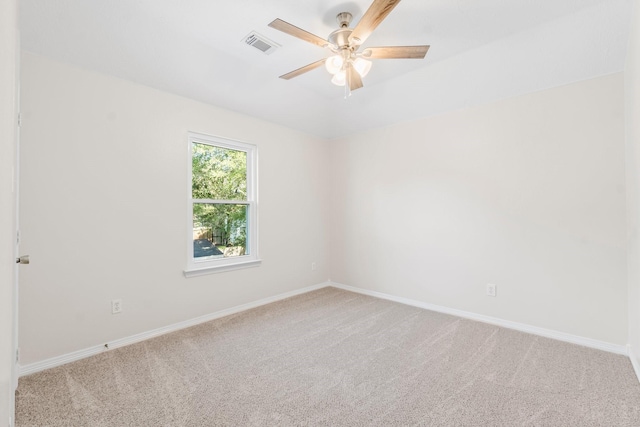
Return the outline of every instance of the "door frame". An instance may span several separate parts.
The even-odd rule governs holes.
[[[16,101],[17,123],[15,131],[15,138],[14,147],[15,151],[14,160],[14,226],[15,230],[14,239],[14,255],[16,259],[20,256],[20,237],[19,216],[20,196],[19,198],[20,168],[20,124],[21,120],[20,115],[20,91],[19,78],[16,78]],[[13,301],[13,331],[12,335],[13,345],[12,351],[13,356],[12,361],[13,384],[14,390],[17,390],[20,373],[19,356],[18,322],[19,318],[18,310],[19,310],[19,265],[16,261],[14,266]],[[16,65],[16,72],[19,77],[19,69],[20,62],[18,61]]]

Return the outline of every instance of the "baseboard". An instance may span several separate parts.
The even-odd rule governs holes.
[[[392,301],[429,310],[452,315],[499,326],[523,332],[623,355],[629,356],[640,381],[640,363],[633,352],[630,346],[618,345],[565,333],[460,310],[387,294],[329,281],[299,289],[216,312],[153,330],[109,342],[104,345],[98,345],[38,362],[18,367],[19,376],[24,376],[59,366],[111,350],[210,321],[291,297],[323,288],[328,286]]]
[[[419,301],[346,285],[334,282],[330,282],[330,286],[349,291],[384,299],[429,310],[456,316],[499,326],[523,332],[587,347],[627,356],[629,355],[627,346],[614,344],[561,332],[492,317],[465,311]],[[640,372],[636,367],[636,373]]]
[[[632,346],[629,343],[628,348],[628,354],[630,359],[637,378],[640,382],[640,362],[637,357],[637,355]]]
[[[324,282],[319,284],[310,286],[252,302],[233,307],[167,326],[109,342],[104,345],[99,345],[30,364],[18,367],[19,376],[24,376],[59,366],[85,358],[107,351],[139,342],[162,335],[237,313],[295,296],[323,288],[329,286],[330,282]]]

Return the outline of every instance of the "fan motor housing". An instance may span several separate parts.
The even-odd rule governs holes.
[[[353,30],[348,28],[341,28],[334,31],[329,35],[328,40],[333,44],[339,48],[344,48],[349,46],[349,37]]]

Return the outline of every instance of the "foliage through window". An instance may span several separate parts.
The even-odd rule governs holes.
[[[252,145],[205,135],[191,134],[189,138],[191,165],[190,205],[191,211],[190,241],[192,240],[189,257],[190,270],[210,270],[222,267],[233,267],[257,261],[257,246],[255,188],[255,147]]]

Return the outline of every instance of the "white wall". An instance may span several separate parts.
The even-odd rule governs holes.
[[[23,252],[32,254],[32,263],[22,274],[20,319],[22,364],[32,363],[323,281],[330,275],[337,282],[618,344],[627,343],[627,298],[625,202],[624,78],[621,73],[343,138],[329,143],[279,126],[25,53],[22,68],[22,212]],[[186,132],[191,130],[257,143],[260,157],[260,248],[263,265],[257,268],[185,279]],[[110,299],[123,298],[124,313],[110,315]],[[486,283],[498,283],[498,298],[484,295]],[[310,262],[317,261],[319,270],[311,272]]]
[[[20,213],[24,252],[31,254],[31,264],[21,277],[20,320],[21,364],[28,364],[292,290],[326,281],[328,274],[326,235],[328,204],[326,173],[328,146],[322,140],[269,123],[124,81],[24,53],[22,60],[21,196]],[[186,279],[183,275],[187,249],[187,131],[206,133],[257,144],[259,161],[259,253],[264,263],[259,267]],[[109,302],[122,297],[124,313],[112,316]],[[317,262],[317,271],[311,271],[311,261]]]
[[[640,230],[640,176],[638,172],[640,168],[640,122],[639,118],[640,110],[640,2],[636,0],[634,4],[634,12],[632,16],[632,22],[625,74],[626,159],[628,243],[628,274],[629,332],[628,340],[632,353],[632,357],[640,358],[640,243],[638,234]],[[640,363],[640,359],[636,359],[636,363]]]
[[[17,2],[13,0],[0,2],[0,207],[1,211],[0,216],[0,425],[5,426],[13,416],[14,398],[12,379],[13,337],[13,319],[14,315],[13,304],[14,270],[15,197],[13,182],[16,137],[17,111],[16,104],[17,96],[18,42]]]
[[[332,169],[331,279],[344,284],[622,345],[627,343],[627,312],[623,74],[611,75],[481,106],[384,128],[333,141],[330,153]],[[498,298],[486,297],[485,286],[489,283],[498,284]]]

